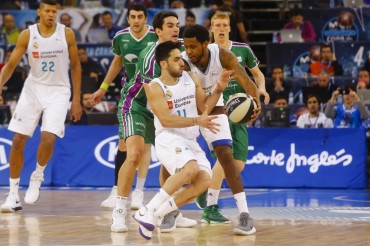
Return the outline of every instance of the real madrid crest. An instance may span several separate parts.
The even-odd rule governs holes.
[[[166,100],[170,100],[172,97],[172,93],[168,88],[165,93],[165,96]]]
[[[183,150],[179,147],[176,147],[175,150],[176,154],[180,154],[182,151]]]
[[[34,42],[33,44],[33,48],[36,49],[38,49],[39,46],[37,42]]]

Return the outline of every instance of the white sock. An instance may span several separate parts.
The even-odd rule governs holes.
[[[126,206],[128,198],[129,197],[117,196],[116,205],[116,209],[121,209],[126,210]]]
[[[239,214],[243,212],[245,212],[249,213],[248,207],[247,205],[246,196],[245,192],[239,192],[241,193],[234,194],[234,199],[235,197],[236,202],[239,212]]]
[[[16,179],[9,178],[10,189],[10,193],[13,193],[18,195],[19,188],[20,178],[16,178]]]
[[[158,192],[152,199],[148,204],[146,207],[147,207],[148,211],[150,211],[152,212],[160,207],[160,205],[161,205],[170,198],[170,195],[165,191],[161,188]]]
[[[158,209],[155,213],[155,215],[161,218],[165,216],[167,214],[178,209],[178,208],[173,198],[174,197],[170,197],[166,202],[162,203]]]
[[[136,190],[142,190],[144,189],[144,185],[146,180],[146,178],[140,178],[138,177],[136,181],[135,191]]]
[[[219,195],[220,191],[221,190],[209,189],[208,188],[207,199],[207,206],[216,205],[217,205]]]
[[[40,176],[42,176],[46,167],[46,165],[44,166],[39,165],[39,163],[37,163],[36,170],[35,170],[37,175]]]

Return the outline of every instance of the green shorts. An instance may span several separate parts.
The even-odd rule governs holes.
[[[119,136],[120,140],[125,140],[129,137],[135,135],[139,135],[144,137],[146,144],[154,144],[155,140],[155,130],[153,116],[148,115],[144,114],[131,112],[122,114],[122,110],[118,110],[117,114],[119,123]]]
[[[246,124],[236,124],[229,121],[229,124],[233,142],[232,149],[233,147],[233,153],[234,159],[238,160],[245,161],[247,160],[248,148],[248,135],[247,128]]]

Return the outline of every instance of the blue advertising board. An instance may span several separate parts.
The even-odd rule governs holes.
[[[242,175],[245,187],[305,187],[328,188],[363,188],[367,187],[366,168],[366,136],[364,130],[358,129],[299,129],[277,128],[249,128],[249,135],[250,141],[248,159]],[[55,148],[54,155],[46,169],[44,185],[61,186],[112,186],[114,181],[114,161],[118,145],[118,126],[66,126],[66,136],[62,139],[58,139]],[[12,135],[6,128],[0,128],[0,185],[8,185],[9,171],[9,157]],[[39,141],[40,134],[39,128],[28,142],[26,147],[24,168],[21,178],[21,185],[28,185],[29,178],[36,165],[35,155]],[[159,187],[158,177],[160,164],[152,147],[152,157],[145,187]],[[205,151],[209,160],[213,164],[214,160],[211,156],[203,139],[199,139],[199,143]]]

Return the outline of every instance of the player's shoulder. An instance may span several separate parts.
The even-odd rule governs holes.
[[[239,48],[244,48],[251,49],[251,48],[248,44],[241,42],[232,41],[232,47]]]
[[[129,27],[122,29],[117,32],[116,33],[114,37],[113,38],[113,39],[117,39],[115,38],[126,35],[130,35],[130,27]]]

